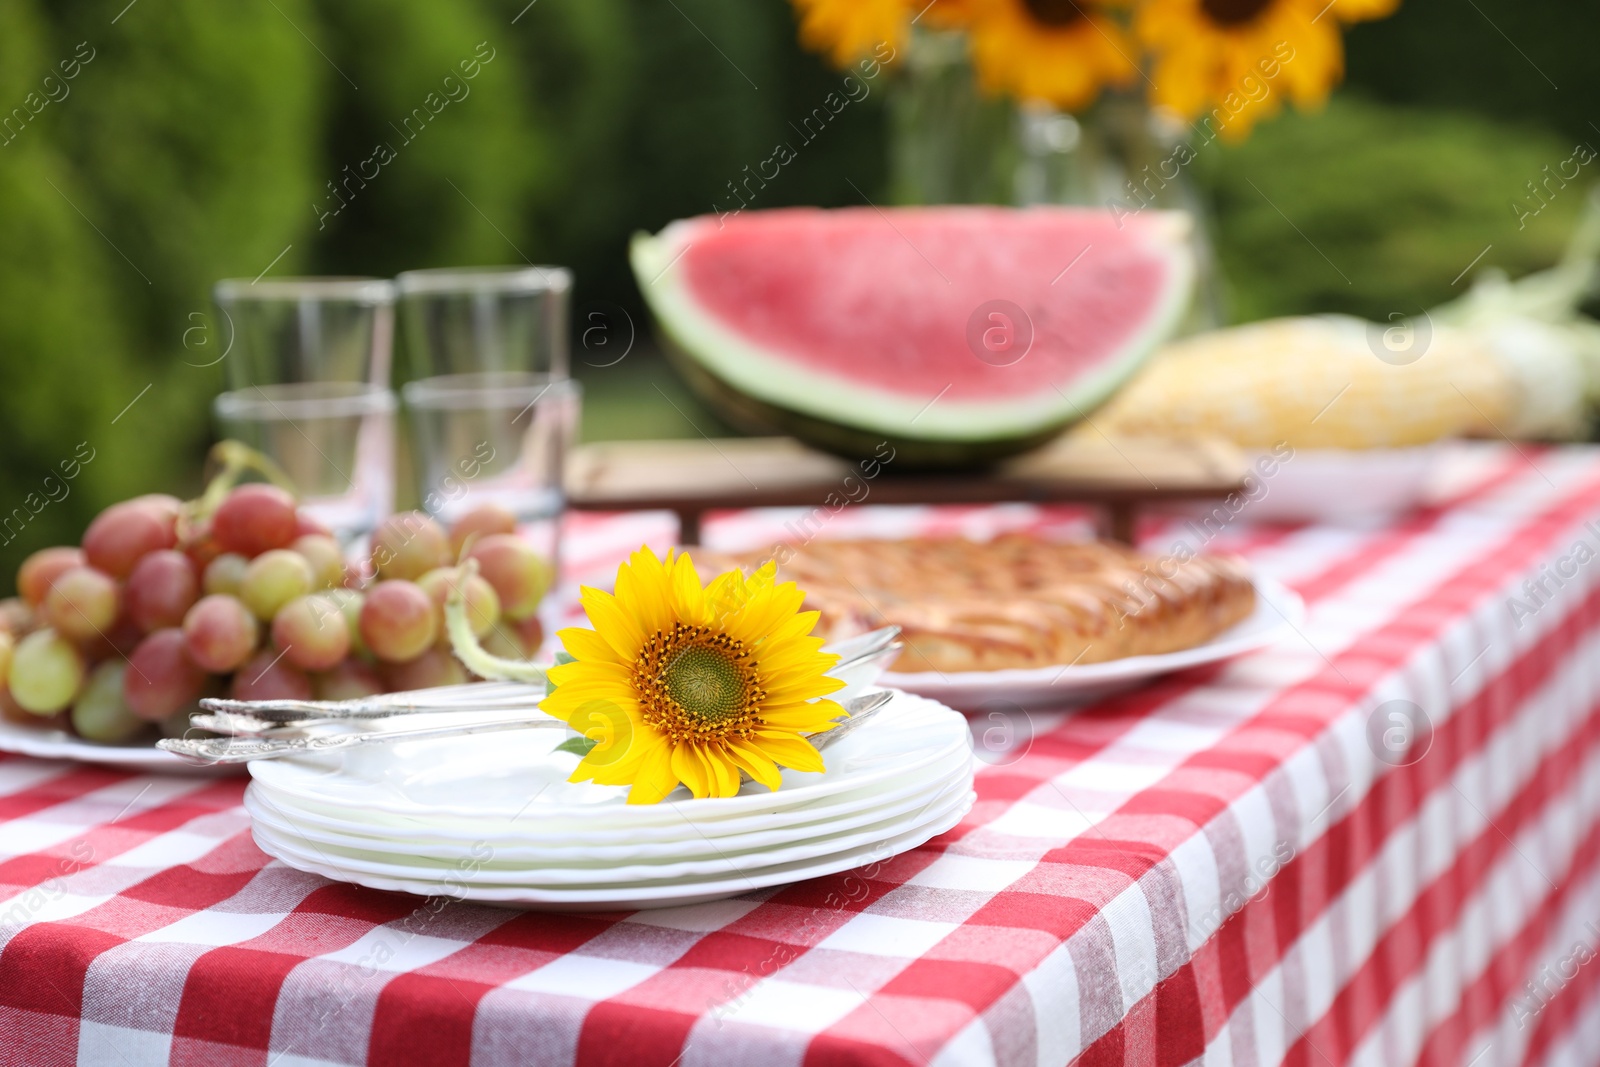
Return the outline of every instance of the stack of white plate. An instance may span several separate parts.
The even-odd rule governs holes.
[[[250,764],[253,781],[245,797],[259,847],[291,867],[370,887],[554,910],[638,909],[695,903],[861,867],[910,849],[955,826],[973,803],[970,735],[964,716],[928,699],[899,693],[868,722],[824,751],[825,773],[784,772],[779,792],[749,782],[736,798],[693,800],[682,787],[659,806],[628,806],[623,788],[568,783],[579,757],[557,750],[563,731],[533,730],[391,744]]]

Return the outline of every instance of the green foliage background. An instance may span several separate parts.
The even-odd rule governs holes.
[[[223,384],[204,317],[211,281],[263,272],[388,274],[416,266],[527,261],[570,264],[579,276],[578,307],[597,299],[623,305],[645,326],[623,253],[629,233],[709,210],[841,77],[797,48],[787,0],[239,0],[3,0],[0,4],[0,118],[21,107],[82,41],[95,57],[0,150],[0,519],[13,518],[0,543],[0,586],[32,548],[76,539],[99,506],[139,491],[194,492],[210,431],[208,400]],[[1595,14],[1498,0],[1479,0],[1481,14],[1428,0],[1409,0],[1398,15],[1349,34],[1350,85],[1322,115],[1277,118],[1239,148],[1207,148],[1195,171],[1214,201],[1218,243],[1237,318],[1337,308],[1375,317],[1450,298],[1456,274],[1486,245],[1485,262],[1518,273],[1553,260],[1577,210],[1578,192],[1565,193],[1523,230],[1508,205],[1544,167],[1568,158],[1575,140],[1600,140],[1584,111],[1600,77],[1587,55]],[[885,77],[773,182],[755,206],[856,203],[883,195]],[[587,371],[590,435],[694,433],[655,393],[668,391],[704,429],[712,425],[647,354],[603,371]],[[452,103],[409,144],[394,127],[483,42],[494,51],[464,100]],[[385,141],[397,156],[337,217],[318,222],[328,186]],[[95,452],[64,498],[52,476],[82,441]]]

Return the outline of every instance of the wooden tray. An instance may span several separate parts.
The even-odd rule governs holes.
[[[892,461],[855,463],[810,449],[789,437],[607,442],[579,446],[568,459],[566,482],[569,507],[581,510],[671,510],[679,516],[682,544],[699,544],[703,515],[713,510],[771,506],[837,507],[840,500],[879,504],[969,504],[1013,501],[1092,504],[1103,508],[1104,535],[1131,542],[1137,509],[1143,505],[1183,500],[1218,498],[1241,490],[1250,465],[1242,452],[1225,442],[1117,439],[1088,433],[1074,434],[983,471],[956,473],[897,472]]]

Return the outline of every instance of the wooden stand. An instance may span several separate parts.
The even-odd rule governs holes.
[[[580,510],[671,510],[679,516],[681,543],[699,544],[704,514],[714,510],[775,506],[838,508],[848,504],[973,504],[1007,502],[1080,503],[1101,507],[1103,536],[1131,543],[1138,508],[1145,505],[1221,497],[1242,490],[1249,463],[1240,451],[1220,441],[1173,442],[1150,439],[1110,439],[1093,434],[1060,439],[1041,449],[974,473],[897,472],[892,461],[855,463],[809,449],[791,438],[757,438],[608,442],[578,447],[568,459],[566,484],[569,507]]]

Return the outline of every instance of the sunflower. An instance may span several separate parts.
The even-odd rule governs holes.
[[[1102,87],[1128,85],[1137,74],[1134,46],[1122,26],[1091,0],[941,0],[939,25],[964,28],[969,35],[971,57],[979,85],[987,92],[1008,94],[1020,100],[1044,102],[1065,110],[1079,110],[1091,103]]]
[[[1136,13],[1135,32],[1153,54],[1151,101],[1191,120],[1211,108],[1215,131],[1232,141],[1243,137],[1255,122],[1277,112],[1285,95],[1300,107],[1318,107],[1344,72],[1340,24],[1385,16],[1394,10],[1399,0],[1228,0],[1147,0]]]
[[[823,758],[804,736],[830,729],[844,712],[838,703],[820,698],[843,687],[843,681],[825,675],[839,657],[821,652],[822,639],[810,636],[820,613],[799,611],[805,595],[791,582],[776,584],[772,563],[749,578],[734,570],[703,587],[688,555],[669,553],[664,561],[643,547],[618,569],[615,595],[585,586],[580,599],[594,629],[568,628],[558,634],[573,661],[550,669],[549,681],[557,687],[541,707],[599,742],[582,760],[570,780],[629,786],[628,803],[658,803],[682,782],[696,798],[732,796],[740,790],[742,772],[774,791],[781,785],[778,767],[822,772]]]
[[[859,59],[874,53],[884,44],[898,51],[903,42],[913,15],[912,0],[792,0],[800,19],[800,39],[805,46],[826,54],[836,66],[842,68]]]

